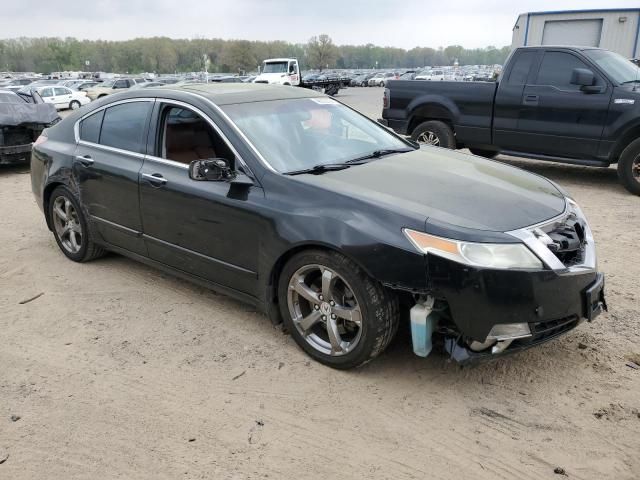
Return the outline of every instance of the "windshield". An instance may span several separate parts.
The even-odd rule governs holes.
[[[287,73],[288,62],[274,62],[264,63],[263,69],[263,73]]]
[[[603,71],[607,72],[614,81],[621,84],[627,82],[640,81],[640,69],[630,61],[618,54],[607,50],[584,50],[585,55],[598,65]]]
[[[310,98],[269,101],[228,105],[223,108],[235,124],[249,139],[270,165],[282,173],[312,168],[317,165],[339,163],[365,156],[379,150],[408,148],[408,145],[379,125],[329,97]]]

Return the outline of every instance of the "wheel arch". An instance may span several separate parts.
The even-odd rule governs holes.
[[[411,134],[418,125],[426,121],[433,120],[441,121],[447,124],[455,134],[454,122],[457,114],[448,107],[448,106],[436,101],[431,101],[429,102],[420,104],[413,109],[411,114],[407,133]]]
[[[611,152],[609,159],[613,164],[619,161],[620,156],[625,149],[635,140],[640,138],[640,124],[636,124],[624,132],[614,146]]]
[[[271,322],[275,325],[282,323],[282,320],[278,306],[278,285],[282,271],[287,262],[296,255],[305,251],[318,250],[328,252],[334,252],[344,256],[360,267],[366,274],[375,279],[375,278],[365,266],[355,258],[342,250],[333,245],[322,242],[304,242],[292,246],[281,254],[273,264],[267,277],[265,301],[266,310]]]

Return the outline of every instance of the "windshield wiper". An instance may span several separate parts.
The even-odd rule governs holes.
[[[283,173],[286,175],[313,174],[319,174],[324,173],[330,171],[336,171],[345,169],[351,167],[351,166],[360,164],[365,162],[359,162],[349,161],[341,163],[319,164],[310,168],[292,171]]]
[[[632,83],[639,83],[640,81],[640,79],[632,79],[634,80],[630,80],[622,82],[621,85]]]
[[[416,150],[409,147],[408,148],[384,149],[376,150],[366,155],[361,156],[345,162],[349,164],[363,162],[361,161],[372,159],[376,159],[388,155],[396,153],[405,153],[410,152]]]

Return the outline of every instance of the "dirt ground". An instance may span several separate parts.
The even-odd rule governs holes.
[[[573,194],[589,218],[598,246],[600,269],[606,273],[609,313],[540,348],[475,368],[461,369],[437,353],[424,360],[413,355],[406,335],[397,337],[386,354],[359,370],[339,373],[309,360],[295,344],[250,307],[115,255],[82,266],[67,260],[58,249],[31,195],[28,171],[18,168],[0,169],[0,479],[297,479],[301,478],[382,479],[561,479],[561,468],[570,479],[640,479],[640,371],[632,366],[640,363],[640,201],[618,185],[615,169],[593,169],[506,159],[512,163],[556,180]],[[350,89],[340,97],[371,115],[379,113],[380,89]]]

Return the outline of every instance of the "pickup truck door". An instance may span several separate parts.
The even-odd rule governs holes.
[[[607,80],[594,68],[573,52],[554,50],[545,50],[534,80],[525,85],[522,93],[521,106],[517,126],[519,140],[511,147],[515,150],[532,153],[575,158],[596,158],[598,149],[609,108],[612,89]],[[590,69],[596,76],[596,85],[602,87],[600,93],[584,93],[579,86],[570,84],[572,73],[575,68]]]

